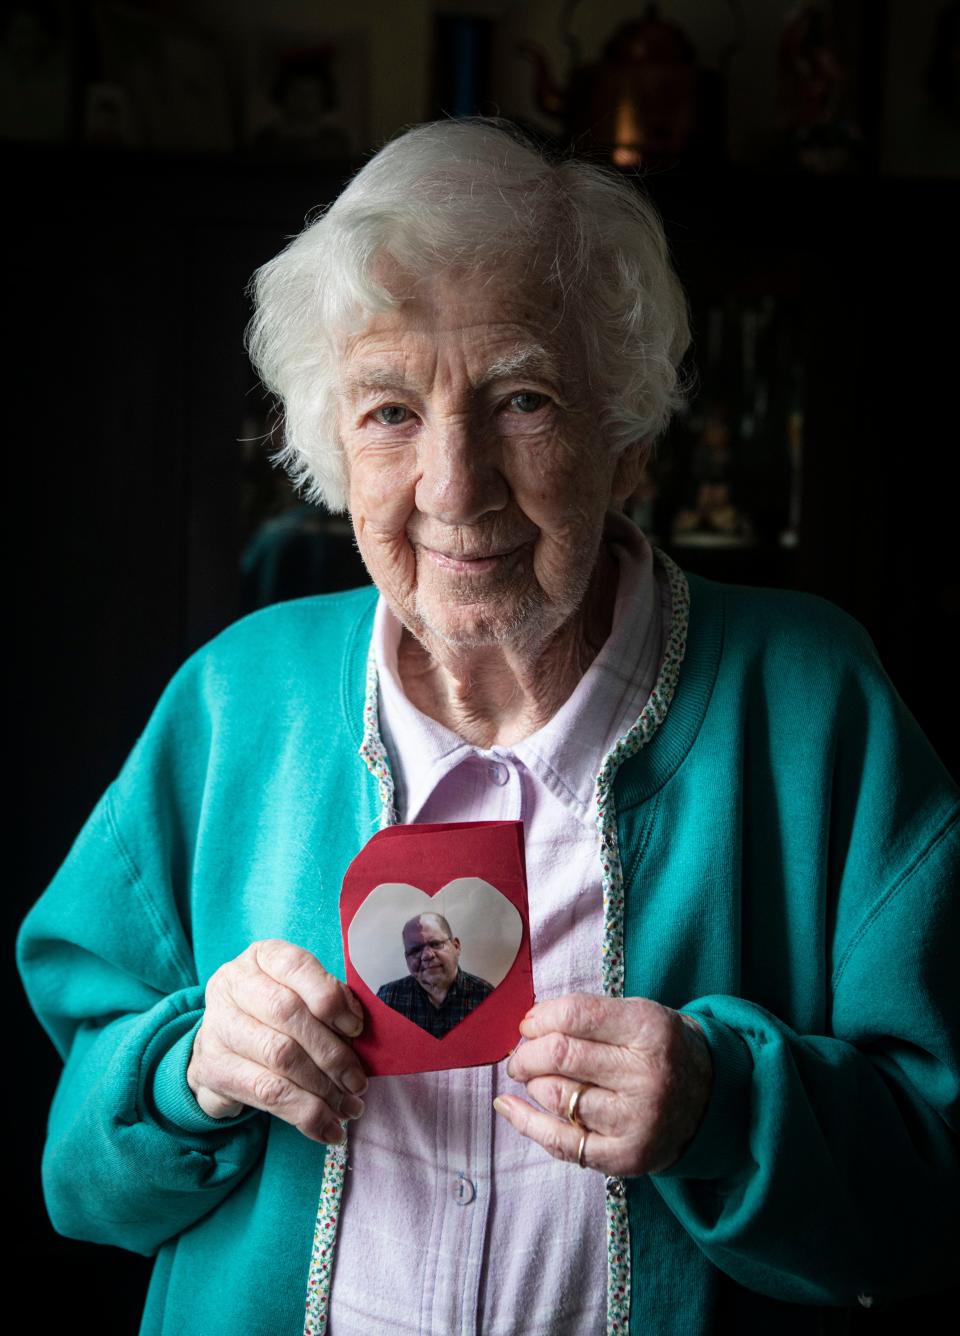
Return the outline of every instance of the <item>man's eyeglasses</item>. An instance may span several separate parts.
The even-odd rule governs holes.
[[[405,950],[405,955],[408,960],[419,960],[424,950],[429,948],[433,952],[438,952],[445,947],[445,945],[452,941],[452,937],[438,940],[430,940],[416,947]]]

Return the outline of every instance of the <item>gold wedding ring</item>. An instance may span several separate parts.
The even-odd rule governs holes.
[[[578,1115],[578,1106],[584,1092],[592,1088],[590,1083],[579,1085],[573,1092],[568,1101],[566,1112],[567,1121],[585,1133],[588,1129]]]
[[[583,1156],[586,1143],[589,1133],[584,1131],[580,1139],[576,1160],[577,1165],[582,1169],[586,1167]]]

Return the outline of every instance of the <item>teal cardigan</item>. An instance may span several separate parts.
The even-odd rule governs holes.
[[[625,896],[625,990],[697,1015],[710,1042],[716,1078],[706,1118],[682,1159],[667,1173],[626,1182],[630,1227],[630,1332],[688,1336],[715,1330],[812,1332],[843,1324],[840,1309],[867,1295],[879,1301],[948,1283],[949,1243],[957,1238],[958,1004],[958,793],[884,675],[865,633],[835,608],[811,597],[738,589],[691,578],[691,623],[676,695],[652,742],[620,766],[614,786]],[[365,669],[376,593],[363,590],[273,606],[234,625],[188,661],[169,685],[143,735],[20,933],[20,964],[32,1003],[66,1064],[53,1104],[42,1174],[50,1213],[59,1232],[157,1256],[142,1331],[182,1336],[293,1336],[304,1329],[304,1301],[325,1151],[282,1122],[254,1112],[220,1124],[199,1110],[184,1077],[208,976],[257,938],[288,938],[343,975],[337,899],[345,866],[381,822],[378,787],[361,758]]]

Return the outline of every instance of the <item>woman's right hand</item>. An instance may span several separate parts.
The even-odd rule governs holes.
[[[263,1110],[296,1126],[307,1137],[330,1145],[342,1141],[341,1119],[360,1117],[368,1080],[348,1041],[363,1030],[363,1009],[350,989],[327,971],[310,952],[280,939],[255,942],[238,957],[217,969],[206,986],[206,1013],[196,1036],[186,1078],[201,1108],[212,1118],[234,1117],[246,1106]]]

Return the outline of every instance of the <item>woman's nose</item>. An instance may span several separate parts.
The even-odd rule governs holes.
[[[487,514],[504,508],[509,500],[509,490],[505,479],[497,466],[498,460],[477,431],[464,417],[435,424],[423,434],[420,443],[420,474],[416,491],[417,509],[447,525],[474,524]]]

